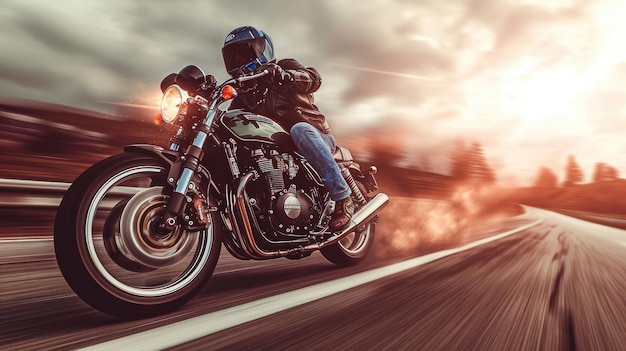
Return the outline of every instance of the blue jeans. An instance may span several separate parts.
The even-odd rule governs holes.
[[[336,147],[336,142],[332,134],[323,134],[309,123],[303,122],[299,122],[294,125],[290,131],[291,136],[298,149],[306,159],[313,167],[317,171],[330,194],[331,199],[335,201],[342,200],[350,196],[351,192],[349,187],[342,176],[338,166],[333,157],[333,153]]]

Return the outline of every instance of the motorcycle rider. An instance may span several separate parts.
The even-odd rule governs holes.
[[[337,231],[347,226],[354,212],[354,205],[351,199],[351,192],[332,155],[336,148],[336,141],[324,116],[314,103],[313,94],[321,85],[321,77],[315,68],[304,66],[296,60],[289,58],[276,61],[272,40],[266,33],[251,26],[242,26],[231,31],[225,38],[222,54],[227,72],[233,78],[266,70],[270,73],[259,79],[247,82],[238,95],[231,104],[230,109],[242,109],[270,117],[288,131],[298,149],[311,164],[319,174],[331,197],[336,203],[329,225],[330,230]]]

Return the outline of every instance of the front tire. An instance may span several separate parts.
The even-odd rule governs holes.
[[[158,158],[131,153],[125,153],[108,158],[94,165],[77,178],[67,191],[59,207],[55,221],[54,236],[55,253],[59,267],[68,284],[80,298],[93,307],[107,314],[126,319],[138,319],[161,314],[177,309],[196,295],[213,273],[219,255],[221,243],[218,230],[214,230],[217,218],[211,218],[208,228],[195,232],[188,232],[179,227],[166,238],[152,233],[153,223],[162,213],[169,197],[161,192],[169,169],[168,164]]]

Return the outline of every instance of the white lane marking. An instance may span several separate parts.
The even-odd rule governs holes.
[[[460,247],[433,253],[405,261],[338,279],[280,294],[226,309],[137,333],[84,348],[80,350],[160,350],[187,342],[252,321],[350,289],[436,260],[459,252],[467,250],[527,229],[541,222],[540,218],[533,223],[490,237],[473,242]]]
[[[30,237],[22,238],[19,237],[13,238],[0,239],[0,246],[7,245],[15,243],[34,242],[52,242],[54,238],[50,237],[36,237],[28,236]]]

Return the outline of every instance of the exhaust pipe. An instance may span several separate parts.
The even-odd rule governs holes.
[[[383,193],[379,193],[357,212],[353,216],[348,226],[341,232],[340,236],[343,236],[352,232],[358,227],[364,223],[369,222],[383,207],[387,205],[389,201],[389,197]]]
[[[353,232],[360,226],[372,220],[381,209],[389,203],[389,197],[383,193],[379,193],[357,212],[353,215],[349,224],[340,234],[336,235],[321,243],[310,245],[300,249],[294,249],[297,251],[315,251],[327,246],[334,244],[339,241],[345,236]]]

